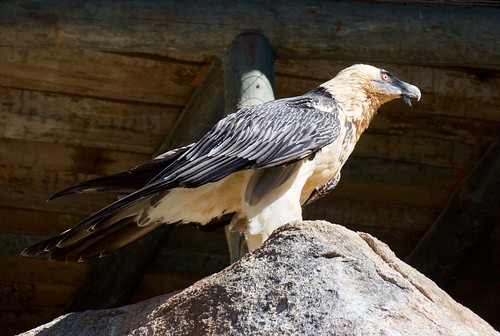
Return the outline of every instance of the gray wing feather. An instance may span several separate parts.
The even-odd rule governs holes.
[[[89,180],[60,191],[51,196],[49,200],[66,195],[78,193],[103,192],[111,192],[120,195],[124,195],[129,194],[144,187],[148,182],[163,171],[167,167],[178,157],[195,144],[190,145],[168,151],[160,155],[153,159],[124,172]]]
[[[293,163],[308,156],[334,141],[339,136],[340,126],[338,116],[339,109],[333,99],[319,95],[309,94],[304,96],[284,99],[241,109],[221,120],[199,141],[191,146],[148,183],[138,190],[118,200],[90,216],[71,230],[81,232],[91,227],[96,223],[101,222],[105,225],[112,225],[114,218],[123,218],[120,212],[131,213],[152,195],[176,187],[195,187],[208,183],[217,181],[237,171],[250,168],[257,169],[276,167]],[[331,104],[331,111],[318,110],[315,106]],[[37,252],[43,247],[43,241],[37,248]],[[246,150],[251,146],[256,146],[251,151]],[[25,253],[31,254],[31,250]]]
[[[251,168],[255,169],[272,167],[287,164],[302,159],[332,142],[338,137],[340,126],[337,116],[338,110],[336,105],[332,105],[331,111],[325,111],[314,108],[321,98],[333,102],[332,98],[314,97],[308,97],[290,98],[274,101],[264,104],[241,109],[222,120],[194,146],[167,168],[149,184],[154,189],[153,185],[176,181],[182,186],[189,187],[194,187],[220,179],[238,170]]]
[[[155,193],[177,187],[195,187],[208,183],[217,181],[237,171],[250,168],[255,169],[269,168],[292,163],[308,156],[336,140],[340,131],[340,123],[338,118],[339,108],[333,99],[320,95],[308,94],[303,96],[283,99],[241,109],[221,120],[201,139],[175,160],[159,174],[141,189],[113,203],[80,223],[87,226],[90,222],[102,220],[116,212],[128,207],[142,198]],[[329,111],[319,110],[315,106],[331,106]],[[256,147],[248,152],[244,152],[252,145]]]
[[[300,163],[297,162],[292,164],[264,169],[257,170],[251,177],[245,193],[245,200],[249,205],[253,206],[259,203],[268,193],[284,184],[289,178],[295,174],[300,167]]]

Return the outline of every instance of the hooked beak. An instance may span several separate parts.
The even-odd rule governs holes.
[[[402,81],[398,84],[401,90],[401,97],[404,102],[409,106],[412,107],[412,103],[410,99],[410,98],[414,98],[418,101],[419,101],[421,97],[421,93],[419,89],[415,86]]]

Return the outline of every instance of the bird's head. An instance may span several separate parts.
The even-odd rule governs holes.
[[[368,65],[360,64],[355,64],[341,71],[331,80],[320,85],[329,92],[336,101],[340,104],[346,115],[354,121],[361,122],[366,128],[379,107],[383,104],[397,98],[402,98],[407,105],[412,106],[410,97],[420,101],[421,95],[420,90],[415,86],[402,81],[389,72],[383,69]]]
[[[412,105],[410,98],[414,98],[418,101],[421,97],[421,92],[417,87],[408,83],[402,81],[386,70],[377,68],[367,65],[354,66],[368,74],[370,79],[370,86],[369,91],[375,95],[379,95],[382,102],[382,104],[393,99],[401,97],[406,104],[411,107]]]

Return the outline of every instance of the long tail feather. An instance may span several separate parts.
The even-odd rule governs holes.
[[[48,201],[62,196],[73,194],[100,192],[109,192],[121,195],[129,194],[143,187],[172,163],[172,161],[181,155],[192,146],[192,144],[187,146],[175,149],[164,153],[154,159],[137,166],[128,171],[115,174],[108,176],[101,177],[83,182],[58,192],[51,196]]]

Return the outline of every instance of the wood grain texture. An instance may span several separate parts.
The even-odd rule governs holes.
[[[207,70],[206,76],[203,79],[200,84],[191,97],[174,126],[165,138],[161,146],[157,149],[155,154],[158,155],[172,148],[180,147],[196,141],[204,134],[210,130],[218,121],[224,117],[224,85],[222,63],[221,58],[216,58]]]
[[[71,185],[76,181],[83,180],[90,176],[86,175],[76,176],[73,174],[62,173],[44,169],[32,168],[18,168],[0,167],[0,206],[9,207],[21,207],[29,209],[72,214],[77,215],[88,215],[109,203],[116,200],[116,196],[103,194],[97,195],[92,195],[70,196],[60,200],[56,200],[49,202],[45,201],[53,194],[53,190],[58,190]]]
[[[206,55],[222,55],[229,42],[240,33],[256,31],[266,35],[276,51],[278,58],[288,58],[361,60],[373,62],[391,60],[396,63],[409,64],[448,65],[499,69],[500,45],[491,43],[500,33],[497,8],[484,8],[410,3],[398,4],[340,1],[333,2],[325,1],[304,2],[300,1],[264,1],[237,3],[194,1],[180,5],[175,1],[150,2],[130,1],[124,3],[116,1],[99,2],[91,1],[70,4],[65,1],[38,2],[26,0],[22,2],[3,2],[0,7],[0,35],[4,45],[23,47],[68,48],[157,54],[176,53],[192,53]]]
[[[346,226],[351,227],[358,225],[367,228],[375,229],[378,227],[385,229],[389,229],[406,230],[410,232],[419,232],[422,236],[440,212],[434,208],[427,208],[393,204],[389,204],[356,199],[345,199],[342,194],[336,195],[328,195],[324,200],[320,200],[315,204],[305,208],[304,212],[307,219],[315,219],[319,218],[334,222],[341,223]]]
[[[65,213],[50,212],[45,209],[41,210],[32,210],[21,207],[16,208],[4,207],[0,207],[0,231],[0,235],[5,233],[10,234],[25,235],[41,237],[42,236],[46,237],[55,235],[73,226],[81,220],[84,219],[84,216]],[[26,244],[23,249],[27,246]],[[39,238],[34,238],[39,240]]]
[[[180,114],[181,108],[178,107],[123,103],[26,90],[9,89],[0,87],[0,137],[50,143],[61,143],[82,146],[116,150],[147,154],[151,153],[161,140],[165,133],[169,131]]]
[[[498,224],[500,215],[500,149],[500,137],[492,144],[473,170],[461,183],[454,192],[449,202],[424,237],[406,259],[408,263],[422,272],[445,288],[453,279],[469,255],[483,243]]]
[[[7,281],[14,281],[22,279],[28,283],[34,283],[61,284],[71,286],[76,286],[88,269],[88,265],[84,264],[53,263],[43,259],[32,259],[4,256],[0,256],[0,262],[10,272],[2,272],[1,275],[2,280]]]
[[[0,272],[0,313],[2,317],[2,334],[8,335],[13,334],[47,321],[60,314],[62,306],[68,302],[75,293],[79,283],[88,269],[88,265],[77,264],[54,263],[40,259],[29,259],[18,257],[0,255],[0,264],[4,271]]]
[[[359,141],[352,155],[358,156],[417,163],[430,165],[440,167],[450,167],[470,170],[474,164],[481,156],[488,146],[488,143],[481,143],[473,145],[448,140],[436,139],[425,137],[416,137],[366,132]]]
[[[16,139],[0,138],[0,155],[2,159],[0,166],[13,168],[17,167],[27,169],[44,169],[56,172],[64,172],[67,174],[85,174],[92,178],[95,175],[103,175],[115,173],[129,169],[149,159],[149,155],[145,154],[139,154],[128,152],[109,150],[105,148],[78,146],[62,143],[37,142],[26,139]]]
[[[0,47],[0,86],[22,88],[57,93],[63,93],[86,97],[96,97],[111,100],[119,100],[181,106],[185,105],[187,99],[194,89],[191,85],[202,64],[196,63],[167,62],[160,59],[152,59],[138,56],[83,50],[69,50],[26,48],[16,48]]]

